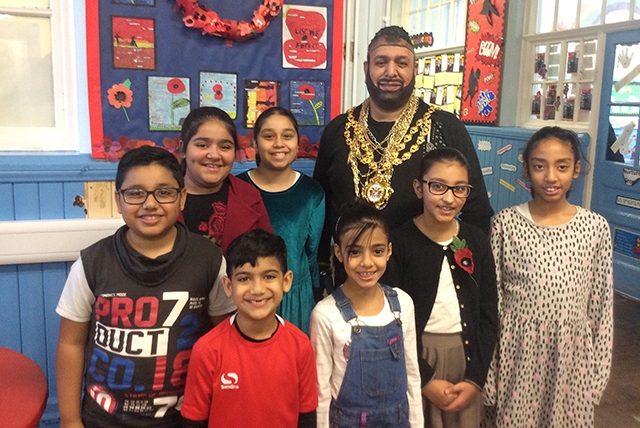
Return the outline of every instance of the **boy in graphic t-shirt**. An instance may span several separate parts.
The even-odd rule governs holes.
[[[61,317],[56,363],[59,406],[62,427],[179,427],[181,423],[179,412],[191,350],[196,340],[235,309],[233,301],[223,293],[222,280],[225,264],[219,247],[198,235],[188,232],[185,226],[176,221],[187,197],[179,164],[173,155],[161,148],[145,146],[126,153],[120,161],[116,176],[116,204],[126,224],[115,233],[82,251],[79,259],[72,266],[56,310]]]

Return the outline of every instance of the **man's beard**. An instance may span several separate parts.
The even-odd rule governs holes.
[[[415,83],[415,75],[406,87],[401,79],[380,79],[383,81],[388,81],[401,82],[402,86],[399,90],[393,91],[384,91],[377,87],[372,80],[368,72],[365,79],[365,81],[371,99],[378,108],[387,111],[397,111],[404,107],[407,104],[414,89]]]

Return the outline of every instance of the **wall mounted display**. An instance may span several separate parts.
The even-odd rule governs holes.
[[[303,81],[293,80],[289,82],[290,93],[289,97],[290,101],[289,109],[294,115],[300,126],[324,126],[325,108],[325,82],[321,81]]]
[[[179,77],[166,77],[148,76],[148,83],[149,123],[149,130],[154,131],[180,131],[183,122],[191,109],[191,103],[189,98],[190,88],[190,83],[189,78]]]
[[[237,73],[200,72],[200,106],[212,106],[217,107],[225,111],[232,119],[236,119],[237,115],[237,106],[238,102],[237,97]]]
[[[250,129],[254,128],[255,122],[261,113],[269,108],[281,105],[281,83],[276,81],[245,79],[244,82],[245,107],[244,112],[244,127]]]
[[[113,68],[138,69],[144,69],[151,70],[155,69],[155,24],[153,19],[146,19],[122,17],[112,17]]]
[[[327,7],[314,7],[299,5],[285,5],[283,9],[283,16],[284,24],[282,30],[283,50],[283,68],[322,69],[327,68]]]
[[[423,99],[426,103],[439,105],[443,110],[448,111],[460,117],[463,75],[465,60],[465,55],[457,53],[443,54],[432,57],[420,58],[418,61],[418,73],[416,79],[414,94]]]
[[[181,121],[190,110],[202,106],[216,106],[228,113],[236,125],[240,137],[247,137],[259,113],[269,105],[295,106],[300,100],[300,87],[290,88],[292,82],[306,83],[315,89],[314,103],[302,107],[300,136],[312,146],[320,140],[324,125],[340,113],[343,0],[297,0],[295,5],[278,0],[239,1],[235,0],[154,0],[86,0],[87,70],[92,154],[95,158],[116,161],[125,151],[143,144],[163,146],[172,152],[176,150]],[[206,21],[210,26],[237,23],[236,27],[210,32],[191,21],[187,10],[176,6],[185,5],[194,8],[207,8]],[[260,86],[263,82],[276,82],[272,92]],[[259,82],[257,87],[251,88],[252,82],[245,88],[244,81]],[[247,25],[251,34],[242,33]],[[265,31],[253,32],[254,27]]]
[[[469,2],[468,8],[465,53],[464,83],[462,93],[461,120],[466,123],[498,126],[498,115],[504,40],[504,22],[506,14],[506,0],[483,0],[475,2]],[[536,63],[536,67],[540,67],[539,72],[544,67],[544,63]]]

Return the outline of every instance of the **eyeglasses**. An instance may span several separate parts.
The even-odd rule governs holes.
[[[175,202],[178,198],[181,189],[177,188],[159,188],[152,191],[148,191],[144,189],[136,188],[131,188],[127,189],[122,189],[117,192],[122,195],[124,202],[130,205],[141,205],[145,203],[151,193],[159,204],[167,204]]]
[[[451,190],[454,196],[460,198],[464,198],[468,197],[472,189],[472,185],[460,185],[450,186],[440,182],[434,181],[420,180],[422,183],[427,184],[429,192],[434,195],[444,195],[447,191]]]

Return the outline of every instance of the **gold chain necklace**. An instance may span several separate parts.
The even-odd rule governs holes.
[[[419,104],[418,98],[413,94],[409,101],[394,124],[389,134],[381,143],[375,142],[370,139],[368,125],[370,98],[363,102],[358,121],[354,117],[354,107],[347,112],[348,121],[345,126],[344,136],[350,150],[348,161],[352,170],[355,195],[372,203],[379,210],[385,208],[393,192],[391,184],[394,168],[410,158],[424,142],[431,129],[430,115],[438,108],[432,104],[422,118],[418,119],[413,127],[410,126]],[[414,144],[400,156],[399,155],[419,130],[421,130]],[[367,167],[367,173],[360,172],[359,163]],[[374,150],[380,154],[379,160],[375,161]],[[386,147],[381,146],[387,141]]]

